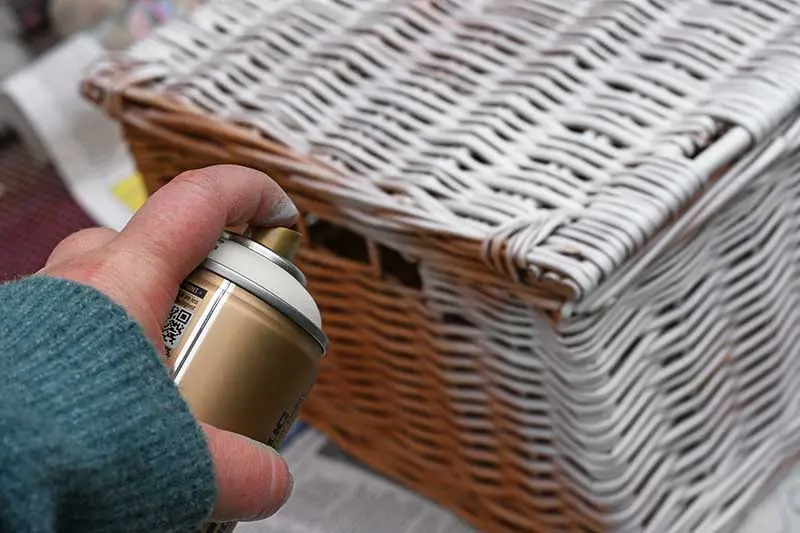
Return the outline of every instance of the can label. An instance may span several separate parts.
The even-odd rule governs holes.
[[[299,398],[291,410],[283,412],[280,417],[272,432],[271,438],[266,442],[269,446],[277,449],[284,438],[297,418],[299,410],[306,396],[304,393]]]
[[[162,331],[167,360],[172,376],[194,415],[204,423],[251,438],[277,448],[290,428],[305,397],[313,385],[320,355],[318,343],[301,328],[269,304],[228,279],[205,269],[197,269],[181,286]],[[200,531],[204,533],[230,533],[236,526],[235,522],[205,524]]]
[[[175,302],[170,311],[168,317],[162,330],[162,339],[164,344],[166,358],[171,358],[172,352],[179,344],[200,304],[207,294],[207,290],[189,282],[184,282],[181,286]]]

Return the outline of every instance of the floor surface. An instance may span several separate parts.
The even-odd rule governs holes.
[[[0,282],[35,272],[44,264],[51,250],[66,236],[76,231],[95,225],[85,212],[76,204],[53,168],[35,163],[18,140],[12,137],[0,140]]]

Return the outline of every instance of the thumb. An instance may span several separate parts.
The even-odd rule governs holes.
[[[213,461],[218,492],[216,505],[212,518],[218,521],[240,521],[255,520],[271,516],[283,506],[290,495],[293,487],[293,481],[288,466],[275,450],[260,443],[239,435],[203,424],[204,429]]]

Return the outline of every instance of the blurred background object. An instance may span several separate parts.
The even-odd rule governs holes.
[[[26,17],[21,7],[24,2],[17,1],[12,4],[5,3],[0,0],[0,80],[25,65],[29,59],[29,53],[20,40],[23,26],[22,19],[39,20],[41,18],[32,15]],[[0,119],[0,132],[6,128]]]
[[[4,0],[0,2],[0,12],[5,16],[1,17],[15,26],[15,30],[22,35],[29,35],[45,29],[48,25],[48,0]],[[4,22],[0,20],[0,28]],[[92,3],[88,0],[84,3]]]
[[[25,48],[13,38],[0,38],[0,78],[10,74],[25,65],[29,59],[29,55]]]
[[[0,236],[0,281],[31,273],[42,266],[52,248],[66,235],[91,225],[101,225],[119,229],[143,200],[143,193],[131,159],[116,125],[84,101],[80,94],[79,83],[87,66],[109,50],[121,49],[147,36],[158,26],[169,19],[183,16],[206,0],[0,0]]]
[[[152,30],[170,19],[186,15],[206,0],[51,0],[49,14],[55,30],[60,36],[67,37],[83,31],[93,31],[106,49],[121,49],[148,36]]]
[[[109,18],[124,10],[129,3],[127,0],[51,0],[49,10],[54,30],[63,36],[69,36],[81,31],[92,29]]]

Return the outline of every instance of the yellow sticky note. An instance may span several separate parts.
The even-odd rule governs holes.
[[[112,194],[134,213],[137,210],[143,205],[147,198],[147,191],[141,175],[137,172],[131,176],[117,183],[112,190]]]

